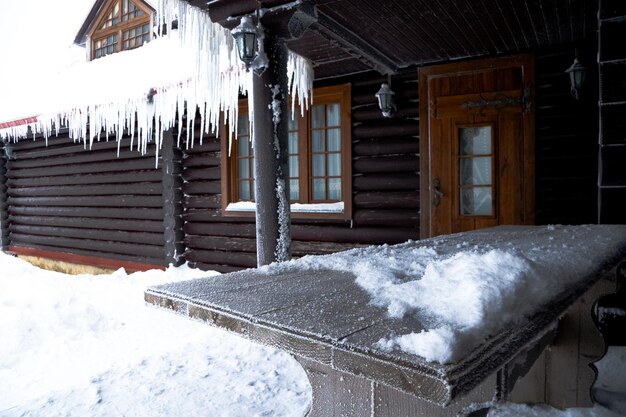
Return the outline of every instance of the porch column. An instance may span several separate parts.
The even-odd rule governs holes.
[[[264,44],[269,60],[268,68],[260,75],[253,75],[253,144],[256,211],[257,266],[262,266],[277,261],[284,261],[290,259],[290,216],[288,183],[287,179],[288,141],[287,73],[286,69],[287,51],[284,41],[276,38],[270,34],[266,34]]]

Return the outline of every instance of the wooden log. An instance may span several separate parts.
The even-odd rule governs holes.
[[[80,174],[89,174],[107,172],[116,172],[155,169],[155,159],[147,156],[142,158],[123,160],[119,161],[113,160],[106,162],[101,162],[93,164],[87,164],[39,168],[15,169],[9,171],[9,178],[19,178],[49,176],[62,176]]]
[[[99,184],[116,184],[142,182],[158,182],[161,178],[161,170],[151,169],[150,170],[138,171],[133,170],[117,173],[109,173],[103,174],[95,173],[79,175],[55,176],[56,177],[46,176],[18,178],[12,177],[9,172],[7,183],[9,187],[51,186],[62,185]]]
[[[410,239],[419,239],[419,230],[406,227],[385,227],[381,228],[377,227],[369,227],[347,228],[322,226],[304,225],[292,225],[293,240],[306,241],[321,241],[343,243],[368,244],[400,243]]]
[[[107,150],[117,150],[118,144],[115,140],[95,142],[90,150],[88,144],[74,142],[66,137],[64,142],[55,144],[50,142],[49,146],[45,146],[45,142],[41,139],[38,143],[38,146],[30,149],[26,148],[21,148],[15,152],[15,160],[36,159],[61,155],[71,154],[83,152],[88,152],[96,150],[100,151]],[[120,149],[128,149],[130,142],[129,140],[123,140],[120,145]],[[19,144],[24,143],[20,141]]]
[[[404,154],[419,154],[419,141],[416,137],[405,136],[407,137],[385,138],[378,138],[360,139],[353,144],[353,156],[370,156],[381,155]]]
[[[186,222],[217,222],[240,223],[254,223],[254,217],[236,216],[223,216],[222,209],[191,209],[185,205],[185,211],[183,215]]]
[[[163,260],[164,252],[162,245],[153,245],[103,241],[48,236],[28,235],[17,233],[10,233],[11,244],[23,246],[44,245],[51,247],[63,248],[67,251],[73,252],[76,250],[112,253],[137,256]]]
[[[419,162],[419,157],[416,155],[395,155],[391,156],[362,157],[354,159],[353,164],[353,172],[364,173],[395,172],[409,172],[413,171],[418,172],[420,167]]]
[[[45,197],[8,197],[8,203],[12,206],[54,206],[77,207],[126,207],[131,208],[140,207],[157,208],[162,206],[161,196],[144,196],[122,195],[115,195],[111,196],[89,196]]]
[[[255,237],[249,238],[224,237],[216,236],[203,236],[187,235],[185,238],[185,242],[188,248],[207,250],[216,250],[228,252],[232,251],[256,253],[256,241]]]
[[[292,240],[292,247],[293,255],[299,257],[307,255],[318,255],[334,253],[348,250],[360,247],[366,247],[367,245],[352,243],[319,242],[318,242]]]
[[[378,102],[375,94],[380,87],[380,84],[363,89],[359,89],[353,92],[352,99],[352,107],[370,104]],[[409,85],[414,88],[403,89],[399,86],[397,87],[392,85],[392,88],[396,94],[395,98],[399,101],[418,99],[419,94],[418,93],[417,83],[408,84]],[[416,79],[417,75],[415,75]]]
[[[159,195],[163,192],[161,183],[151,182],[144,182],[142,183],[136,183],[126,184],[122,187],[116,184],[104,184],[57,186],[31,187],[13,187],[8,191],[8,195],[14,197],[32,197],[55,196],[82,196],[95,195],[99,196],[114,195],[118,195],[122,192],[129,195]]]
[[[394,209],[392,210],[357,210],[354,214],[354,221],[355,225],[360,226],[410,227],[415,228],[419,228],[420,219],[418,210]]]
[[[78,207],[74,206],[66,207],[14,206],[9,208],[9,215],[46,216],[64,216],[90,218],[125,219],[154,220],[163,220],[163,212],[162,208],[149,208],[137,207],[132,210],[125,208],[95,207]]]
[[[149,150],[144,156],[138,150],[120,150],[119,156],[115,149],[103,150],[105,151],[84,150],[74,153],[63,154],[59,156],[47,157],[44,156],[36,158],[26,159],[22,156],[13,161],[9,161],[8,166],[9,169],[20,169],[42,167],[49,167],[63,165],[81,164],[115,160],[117,161],[147,157],[155,157],[155,149]]]
[[[411,172],[412,173],[401,173],[371,174],[367,174],[355,176],[353,182],[353,188],[357,191],[368,191],[419,190],[419,174]]]
[[[6,163],[5,150],[9,145],[0,140],[0,251],[4,250],[9,246],[8,231],[8,204],[6,203],[8,196],[6,182],[7,179],[6,174]]]
[[[198,269],[205,271],[214,271],[222,273],[226,273],[239,271],[246,268],[244,267],[240,267],[228,265],[214,264],[205,263],[201,262],[189,262],[189,266],[193,268]]]
[[[207,168],[194,168],[184,169],[183,173],[183,177],[185,181],[203,180],[220,180],[220,167],[209,167]]]
[[[196,143],[191,147],[187,148],[180,145],[185,155],[194,155],[209,152],[213,152],[220,151],[220,143],[219,139],[212,136],[205,136],[203,139],[203,144]]]
[[[406,208],[419,209],[420,198],[419,200],[420,193],[418,191],[386,192],[373,191],[371,192],[359,192],[354,195],[353,201],[356,209],[374,209],[397,208]]]
[[[9,232],[16,233],[26,235],[36,235],[52,237],[63,237],[117,242],[136,243],[151,245],[163,245],[163,232],[157,233],[141,232],[137,231],[103,230],[95,228],[91,229],[79,228],[72,228],[48,226],[39,226],[16,224],[9,224]]]
[[[189,195],[198,194],[217,194],[221,192],[221,181],[214,180],[204,181],[196,180],[194,181],[184,183],[183,188],[184,193]]]
[[[189,155],[184,159],[184,164],[185,168],[200,167],[205,167],[220,166],[221,151],[213,151],[211,152],[206,152]]]
[[[372,121],[385,120],[378,105],[367,105],[353,110],[352,115],[352,122],[368,122]],[[418,103],[410,102],[398,104],[398,108],[394,114],[392,120],[396,119],[409,118],[419,120],[419,107]]]
[[[212,195],[189,195],[184,197],[184,205],[186,209],[216,209],[221,208],[221,195],[217,194]]]
[[[379,123],[373,124],[371,123],[358,125],[353,128],[353,138],[357,139],[380,138],[402,136],[419,136],[419,121],[410,119],[396,121],[394,119],[391,123]]]
[[[233,252],[211,251],[196,249],[188,249],[186,253],[186,259],[191,262],[200,262],[210,264],[220,264],[227,260],[229,266],[251,268],[256,267],[256,253],[240,252]]]
[[[22,255],[43,257],[68,262],[90,265],[106,268],[116,269],[123,267],[129,272],[152,269],[164,269],[165,263],[162,259],[146,257],[134,255],[128,255],[77,249],[71,249],[71,252],[66,249],[45,245],[38,245],[28,246],[12,243],[8,250],[9,252]]]
[[[253,238],[255,235],[255,227],[253,222],[247,223],[225,223],[221,222],[207,223],[200,223],[187,221],[184,226],[184,230],[187,235],[213,236],[234,237],[244,237]]]
[[[24,215],[16,215],[14,214],[9,216],[9,222],[13,225],[26,225],[41,226],[64,227],[87,229],[134,231],[157,233],[163,232],[163,224],[162,220],[137,220],[115,219],[105,219],[81,217],[40,216]]]

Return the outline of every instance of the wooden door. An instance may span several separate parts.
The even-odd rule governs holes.
[[[421,137],[420,141],[421,179],[421,238],[505,224],[534,224],[534,142],[533,63],[531,55],[518,56],[442,65],[424,68],[419,71]]]

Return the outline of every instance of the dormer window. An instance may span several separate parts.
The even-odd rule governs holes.
[[[91,59],[96,59],[117,52],[137,48],[150,41],[151,37],[151,26],[152,10],[140,0],[108,0],[102,9],[104,12],[97,17],[90,36],[91,42]]]

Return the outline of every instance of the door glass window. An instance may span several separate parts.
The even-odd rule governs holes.
[[[460,211],[460,215],[481,216],[493,216],[493,178],[492,174],[493,160],[492,125],[459,128],[459,137]]]

